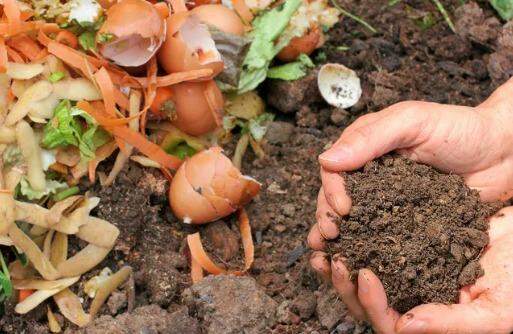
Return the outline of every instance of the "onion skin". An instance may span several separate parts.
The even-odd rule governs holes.
[[[214,147],[197,154],[183,163],[172,180],[169,192],[169,198],[170,206],[176,217],[188,223],[195,224],[203,224],[223,218],[231,214],[248,203],[260,191],[260,184],[253,179],[243,176],[227,157],[223,155],[221,147]]]
[[[191,12],[192,15],[196,15],[202,22],[215,27],[220,30],[224,32],[233,34],[241,36],[245,33],[245,27],[243,23],[239,17],[234,11],[223,5],[210,4],[208,5],[204,5],[194,8]]]
[[[172,124],[188,134],[195,136],[202,135],[215,129],[218,125],[219,113],[223,106],[224,101],[221,93],[213,81],[208,82],[187,82],[178,84],[172,86],[172,98],[175,104],[176,114],[176,119],[172,121]],[[212,89],[216,90],[216,99],[214,107],[208,100],[205,93],[207,89]]]
[[[185,22],[189,16],[191,12],[179,12],[168,17],[166,21],[167,32],[166,37],[157,55],[159,63],[164,70],[168,73],[187,71],[201,69],[212,69],[213,73],[211,77],[204,79],[208,81],[224,70],[224,63],[220,61],[213,62],[202,65],[198,57],[195,53],[188,49],[187,45],[181,37],[179,32],[180,28]]]
[[[302,36],[293,38],[285,48],[283,48],[277,56],[279,59],[285,62],[290,62],[296,60],[300,54],[304,54],[309,55],[317,48],[322,45],[323,38],[321,30],[315,25],[309,32]]]

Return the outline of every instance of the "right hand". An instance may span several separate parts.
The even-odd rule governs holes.
[[[319,192],[317,208],[317,222],[312,228],[308,237],[308,242],[313,251],[311,262],[313,268],[327,278],[331,278],[331,267],[323,251],[326,246],[326,240],[337,238],[340,229],[331,217],[348,215],[351,206],[351,200],[344,188],[344,180],[340,173],[359,169],[367,163],[391,151],[396,151],[416,161],[430,165],[445,172],[461,175],[469,187],[480,191],[481,198],[486,201],[505,200],[513,196],[513,78],[497,90],[483,103],[476,107],[455,106],[416,101],[401,102],[379,112],[365,115],[358,119],[345,130],[335,144],[327,151],[320,155],[322,187]]]

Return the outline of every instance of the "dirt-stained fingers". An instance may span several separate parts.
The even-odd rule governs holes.
[[[358,276],[358,297],[361,304],[367,315],[369,321],[373,326],[374,330],[379,334],[396,334],[395,325],[400,316],[397,312],[388,306],[386,293],[382,284],[378,277],[370,270],[366,269],[360,269]]]
[[[345,187],[345,183],[344,179],[340,174],[336,172],[332,172],[321,168],[322,187],[326,200],[329,205],[338,215],[343,216],[347,215],[349,212],[352,204],[351,199],[347,193]]]
[[[334,221],[337,217],[336,213],[329,204],[326,199],[323,188],[321,187],[318,197],[317,206],[316,217],[319,231],[324,238],[328,240],[335,239],[339,234],[339,229],[338,224]]]
[[[331,269],[329,260],[329,256],[325,253],[321,251],[314,251],[311,255],[310,260],[310,264],[313,269],[323,278],[325,282],[328,282],[331,278]]]
[[[337,254],[333,256],[331,264],[331,276],[334,288],[335,288],[353,317],[359,320],[366,320],[366,314],[358,298],[356,285],[350,280],[350,274],[344,263],[344,258]]]
[[[308,245],[312,250],[321,251],[325,249],[327,244],[326,239],[322,236],[320,232],[318,223],[317,223],[312,226],[312,227],[308,235],[307,240]]]

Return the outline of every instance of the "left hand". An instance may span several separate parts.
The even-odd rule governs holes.
[[[472,285],[464,287],[460,291],[459,303],[450,305],[434,304],[426,304],[417,306],[402,316],[388,306],[385,291],[379,279],[370,270],[364,269],[359,271],[357,286],[350,281],[348,271],[340,258],[334,257],[330,270],[324,270],[323,274],[331,279],[335,287],[354,316],[362,320],[369,320],[378,334],[449,334],[504,334],[513,332],[513,263],[512,259],[513,245],[513,207],[507,207],[491,218],[489,231],[490,242],[480,260],[485,274]],[[323,253],[319,252],[312,257],[313,266],[319,268],[326,268],[326,258]]]

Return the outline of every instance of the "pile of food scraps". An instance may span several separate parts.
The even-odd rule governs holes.
[[[174,215],[186,224],[206,224],[237,212],[244,255],[244,267],[227,269],[212,260],[203,247],[199,232],[187,236],[192,281],[197,283],[206,273],[244,275],[253,263],[254,251],[249,218],[243,207],[259,192],[260,183],[238,171],[249,146],[259,158],[266,155],[261,143],[272,118],[255,89],[266,79],[295,80],[302,78],[315,65],[308,55],[324,44],[325,34],[339,19],[340,11],[328,5],[327,0],[294,0],[259,2],[236,0],[227,3],[172,0],[165,2],[138,0],[74,0],[63,3],[57,0],[3,0],[0,24],[0,240],[2,250],[0,279],[1,301],[16,299],[15,313],[25,314],[44,303],[47,310],[48,326],[53,333],[62,331],[61,314],[71,324],[84,327],[91,323],[111,293],[131,278],[132,268],[124,265],[115,272],[107,266],[85,283],[83,276],[98,266],[115,246],[120,232],[116,226],[92,215],[100,200],[89,192],[97,182],[104,188],[112,186],[129,161],[158,170],[170,181],[169,202]],[[358,101],[361,91],[355,72],[335,63],[319,72],[319,88],[326,100],[333,105],[348,107]],[[220,147],[231,140],[233,133],[240,134],[232,159],[227,158]],[[106,161],[111,168],[97,168]]]

